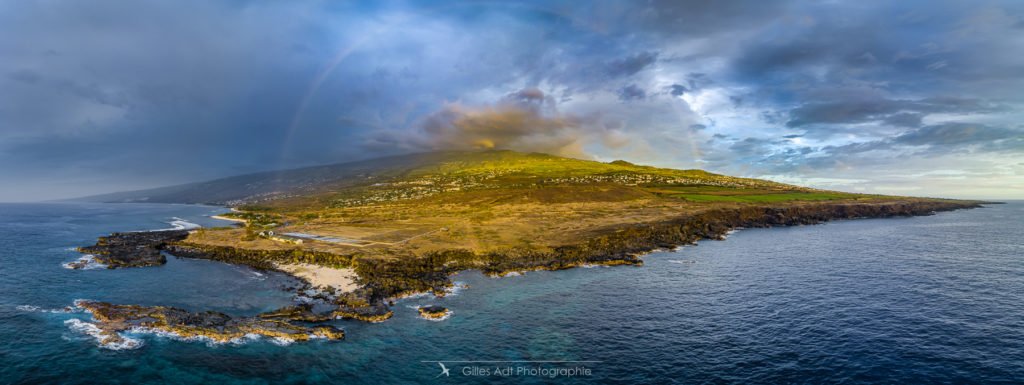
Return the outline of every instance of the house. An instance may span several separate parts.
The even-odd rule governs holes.
[[[289,237],[290,236],[277,235],[272,231],[267,231],[265,234],[269,239],[281,242],[296,244],[302,244],[303,240],[299,238]],[[260,234],[262,235],[265,233],[261,232]]]

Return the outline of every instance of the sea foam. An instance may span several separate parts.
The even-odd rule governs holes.
[[[79,313],[84,311],[80,308],[71,308],[73,307],[50,309],[45,309],[38,306],[32,305],[18,305],[16,309],[27,312],[54,313]]]
[[[93,254],[88,254],[75,261],[63,263],[62,266],[67,269],[78,270],[106,269],[108,266],[95,260]],[[81,267],[75,268],[74,266],[76,265]]]
[[[156,231],[179,230],[190,230],[200,228],[201,226],[178,217],[172,217],[172,221],[166,222],[173,227],[169,228],[150,230],[145,231]]]
[[[122,350],[137,349],[143,345],[143,340],[135,338],[127,337],[121,334],[122,342],[103,342],[107,337],[102,334],[102,330],[91,323],[73,318],[63,322],[73,331],[85,334],[93,338],[100,347],[112,350]]]

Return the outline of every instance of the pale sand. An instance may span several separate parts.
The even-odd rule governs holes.
[[[356,274],[354,270],[350,268],[338,269],[309,264],[297,264],[275,263],[276,267],[308,281],[314,286],[333,286],[335,289],[347,292],[355,290],[358,286],[355,282]]]
[[[246,223],[246,220],[242,219],[226,217],[221,216],[217,215],[213,215],[215,216],[211,216],[211,218],[223,220],[238,222]]]

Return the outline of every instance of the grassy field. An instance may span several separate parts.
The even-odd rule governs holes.
[[[732,227],[814,224],[821,220],[900,215],[919,215],[971,206],[969,202],[856,194],[812,189],[761,180],[729,177],[697,170],[675,170],[633,165],[622,161],[604,163],[504,151],[426,156],[436,162],[356,173],[349,180],[324,182],[303,193],[287,192],[238,208],[242,211],[228,216],[246,220],[245,227],[200,229],[167,252],[269,269],[310,264],[325,268],[348,268],[340,291],[328,290],[337,295],[327,299],[338,306],[326,319],[351,318],[377,322],[391,316],[387,299],[423,292],[443,293],[452,287],[451,274],[471,268],[492,275],[540,269],[552,270],[589,265],[643,264],[637,255],[655,249],[692,243],[700,239],[719,239]]]
[[[810,189],[763,180],[730,177],[698,170],[679,170],[641,166],[622,161],[606,163],[507,151],[490,151],[439,155],[436,162],[408,167],[379,170],[340,184],[336,183],[314,192],[265,201],[242,207],[234,216],[250,220],[248,229],[210,229],[192,236],[190,241],[202,244],[266,250],[299,249],[344,254],[354,253],[388,259],[447,250],[466,250],[476,253],[515,250],[544,250],[583,242],[628,227],[669,220],[716,208],[771,204],[796,205],[830,201],[878,201],[908,199]],[[259,234],[272,226],[276,234],[299,233],[350,240],[351,244],[308,239],[298,246]]]

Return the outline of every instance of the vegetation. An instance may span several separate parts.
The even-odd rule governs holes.
[[[814,201],[829,200],[858,199],[872,199],[872,197],[864,197],[850,196],[853,194],[837,193],[788,192],[786,193],[754,194],[721,195],[715,194],[671,194],[670,197],[684,199],[694,201],[721,201],[744,202],[769,202],[792,201]]]
[[[360,255],[382,261],[420,257],[451,250],[463,250],[478,255],[509,250],[538,254],[551,253],[560,247],[579,245],[619,229],[699,214],[709,210],[767,204],[798,205],[820,202],[909,202],[915,198],[856,194],[812,189],[763,180],[731,177],[699,170],[679,170],[638,165],[621,160],[609,163],[572,159],[537,153],[527,154],[508,151],[424,154],[379,160],[380,165],[362,162],[358,173],[342,179],[308,184],[304,193],[283,191],[276,199],[262,197],[252,203],[240,206],[241,211],[225,215],[248,221],[244,229],[210,229],[190,236],[189,243],[254,250],[300,250],[338,255]],[[279,241],[300,234],[301,246]],[[259,236],[271,228],[282,237]]]
[[[282,216],[257,212],[229,212],[231,213],[220,214],[221,217],[244,220],[247,226],[251,227],[266,228],[270,228],[275,227],[281,224],[281,217]]]
[[[730,177],[697,170],[676,170],[641,166],[623,161],[604,163],[506,151],[419,155],[430,162],[392,167],[369,167],[345,180],[307,185],[307,193],[263,193],[236,212],[224,216],[245,220],[247,226],[118,234],[101,238],[82,252],[97,252],[97,260],[124,266],[144,266],[164,263],[161,251],[180,257],[202,258],[278,271],[280,264],[310,264],[355,271],[357,289],[303,287],[296,294],[334,304],[333,309],[316,312],[311,304],[286,307],[252,317],[234,317],[214,312],[192,313],[175,308],[92,303],[87,306],[97,315],[97,326],[111,343],[124,342],[118,333],[140,325],[188,336],[206,336],[224,341],[251,333],[301,341],[316,336],[341,339],[344,333],[329,326],[299,326],[339,319],[380,322],[393,316],[388,304],[394,298],[427,292],[443,297],[453,285],[450,277],[461,270],[477,269],[493,277],[524,271],[563,269],[588,265],[643,265],[639,256],[653,250],[690,244],[704,238],[719,239],[731,228],[813,224],[834,219],[920,215],[978,205],[974,202],[854,194],[805,188],[762,180]],[[423,317],[442,318],[451,312],[441,307],[420,308]],[[349,286],[348,275],[341,275],[340,285]]]
[[[373,168],[344,180],[308,186],[308,193],[286,194],[241,206],[241,212],[231,214],[248,222],[246,228],[206,229],[165,248],[172,255],[212,259],[274,270],[276,263],[306,263],[338,268],[352,267],[361,288],[351,292],[326,291],[325,297],[338,306],[332,317],[379,321],[391,316],[386,301],[406,295],[430,291],[441,296],[453,285],[449,276],[463,269],[477,269],[495,277],[518,271],[563,269],[590,264],[643,264],[637,255],[656,249],[692,243],[701,238],[718,238],[730,228],[807,224],[838,218],[917,215],[975,205],[969,202],[857,194],[812,189],[756,179],[737,178],[695,170],[677,170],[642,166],[623,161],[605,163],[507,151],[421,155],[430,162]],[[302,244],[280,242],[277,235],[301,238]],[[260,236],[268,226],[273,226],[274,237]]]

